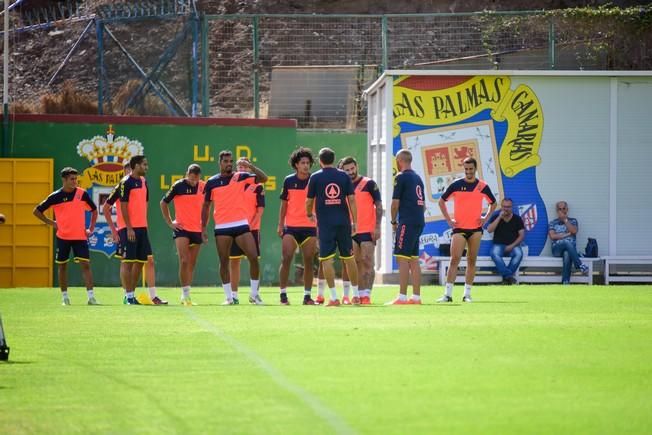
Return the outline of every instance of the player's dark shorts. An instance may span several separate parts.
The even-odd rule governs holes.
[[[246,255],[244,253],[238,244],[234,241],[231,246],[229,258],[233,259],[242,258]],[[256,243],[257,255],[260,259],[260,230],[250,230],[253,236]]]
[[[199,245],[203,244],[203,238],[201,232],[194,232],[183,230],[175,230],[173,233],[173,239],[180,238],[185,238],[189,239],[190,246]]]
[[[373,238],[372,233],[368,232],[364,232],[366,233],[358,233],[356,234],[352,237],[353,241],[360,245],[364,242],[372,242],[373,244]]]
[[[126,228],[121,228],[123,229],[118,230],[119,240],[117,244],[116,251],[114,255],[118,258],[120,259],[124,258],[127,238],[127,232]]]
[[[289,234],[294,238],[298,246],[302,246],[308,239],[312,237],[316,237],[316,228],[308,227],[285,227],[283,231],[283,235]]]
[[[127,237],[127,229],[124,230],[126,240],[124,253],[123,262],[131,263],[133,262],[146,263],[149,257],[152,253],[150,242],[148,236],[147,228],[142,227],[140,228],[134,228],[135,236],[135,241],[129,241]]]
[[[419,239],[422,233],[424,226],[422,225],[414,225],[399,223],[397,227],[393,254],[398,257],[405,258],[418,258],[419,254]]]
[[[336,249],[339,249],[339,255],[341,259],[347,259],[353,256],[351,229],[351,225],[330,225],[319,228],[319,259],[322,260],[328,259],[334,257],[336,253]]]
[[[452,233],[455,234],[462,234],[467,241],[473,234],[478,232],[480,233],[484,232],[482,228],[478,227],[479,228],[471,229],[467,229],[457,228],[453,229]]]
[[[228,236],[234,238],[251,231],[249,225],[241,225],[236,227],[224,228],[217,228],[213,231],[215,236]]]
[[[89,245],[87,240],[65,240],[57,237],[56,240],[56,257],[55,262],[59,264],[68,263],[71,249],[73,253],[73,260],[76,262],[84,261],[86,262],[90,261]]]

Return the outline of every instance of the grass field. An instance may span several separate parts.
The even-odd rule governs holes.
[[[652,426],[652,286],[534,286],[475,286],[473,304],[434,305],[439,288],[424,287],[425,306],[380,306],[394,295],[395,287],[376,288],[373,306],[328,308],[299,305],[299,288],[291,289],[292,307],[278,306],[275,288],[262,290],[267,306],[220,306],[222,292],[214,288],[193,288],[193,300],[200,305],[188,309],[177,305],[179,291],[165,288],[159,292],[173,303],[167,307],[122,305],[120,290],[104,288],[95,291],[103,306],[86,306],[83,290],[71,289],[72,306],[62,307],[57,289],[0,289],[0,311],[11,350],[10,363],[0,363],[0,433],[266,433],[499,433],[650,433]],[[455,301],[460,300],[461,288],[456,286]]]

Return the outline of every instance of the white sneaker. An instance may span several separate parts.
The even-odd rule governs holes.
[[[62,304],[63,306],[67,306],[71,305],[71,302],[69,297],[64,297],[62,300]]]
[[[100,303],[94,298],[96,297],[90,297],[88,300],[87,304],[90,305],[100,305]]]
[[[249,298],[250,305],[251,304],[260,305],[264,305],[264,303],[261,298],[259,294],[258,293],[255,297],[250,295]]]
[[[226,299],[225,301],[221,303],[221,305],[226,306],[231,305],[235,305],[235,303],[233,299]]]
[[[462,301],[464,302],[471,303],[473,302],[471,297],[470,295],[468,296],[463,296],[463,297]]]
[[[444,295],[438,299],[437,300],[436,302],[439,303],[449,303],[453,302],[453,301],[452,297],[445,295]]]

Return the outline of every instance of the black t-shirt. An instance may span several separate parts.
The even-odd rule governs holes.
[[[500,212],[496,212],[490,219],[489,223],[492,223],[496,219],[500,219],[500,220],[494,232],[493,242],[497,244],[503,244],[508,245],[514,242],[518,236],[518,232],[522,229],[524,229],[524,225],[522,219],[514,213],[508,222],[506,222],[500,218]]]

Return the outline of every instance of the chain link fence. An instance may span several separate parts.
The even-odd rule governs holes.
[[[12,83],[23,79],[22,84],[14,84],[14,100],[57,89],[66,80],[72,80],[78,89],[94,92],[100,113],[191,116],[296,118],[302,128],[360,129],[366,125],[366,108],[361,93],[384,69],[535,70],[565,69],[606,70],[652,70],[652,20],[615,18],[608,15],[554,14],[543,12],[494,12],[450,14],[386,15],[220,15],[200,16],[191,11],[174,9],[162,17],[158,8],[152,16],[95,15],[91,21],[62,24],[52,28],[11,33],[14,53],[29,53],[33,57],[14,55]],[[75,42],[89,23],[93,23],[74,51]],[[57,33],[63,33],[64,44],[51,45]],[[641,16],[652,16],[652,7],[641,8]]]

